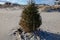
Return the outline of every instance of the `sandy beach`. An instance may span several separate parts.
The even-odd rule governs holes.
[[[10,33],[12,29],[14,29],[18,28],[19,25],[18,25],[21,17],[22,9],[16,9],[18,10],[14,9],[10,9],[9,8],[5,9],[0,9],[0,40],[9,40],[10,39],[9,34],[12,34]],[[40,28],[45,31],[47,31],[53,33],[60,34],[60,13],[58,12],[39,12],[42,14],[40,14],[42,18],[42,24]]]

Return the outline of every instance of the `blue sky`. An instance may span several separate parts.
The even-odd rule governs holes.
[[[54,1],[56,0],[36,0],[34,1],[38,4],[45,4],[54,5]],[[1,1],[8,1],[14,3],[23,4],[27,4],[27,0],[0,0]]]

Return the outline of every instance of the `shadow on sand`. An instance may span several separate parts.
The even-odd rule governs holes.
[[[54,34],[54,33],[46,32],[46,31],[42,31],[41,29],[40,31],[36,31],[35,33],[37,33],[39,37],[40,36],[41,40],[60,40],[60,34]],[[37,32],[38,32],[38,33]]]

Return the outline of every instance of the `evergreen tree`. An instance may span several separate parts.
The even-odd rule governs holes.
[[[21,19],[19,24],[23,29],[25,32],[32,32],[36,30],[38,28],[39,28],[42,23],[41,21],[41,17],[39,13],[38,12],[38,6],[34,3],[36,2],[31,1],[26,8],[25,7],[22,13]]]

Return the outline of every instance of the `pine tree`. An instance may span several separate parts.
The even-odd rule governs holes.
[[[19,25],[22,27],[24,31],[28,32],[32,32],[38,28],[39,28],[42,23],[41,21],[41,17],[39,13],[38,12],[38,6],[35,4],[36,3],[31,1],[26,8],[25,7],[22,13],[21,19]]]

